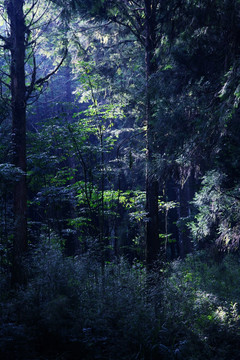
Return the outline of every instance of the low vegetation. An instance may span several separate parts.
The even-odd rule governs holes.
[[[126,260],[106,263],[104,267],[90,254],[73,258],[64,256],[58,243],[43,243],[34,249],[26,265],[30,280],[27,286],[20,289],[14,293],[7,288],[6,274],[2,273],[1,288],[1,325],[0,329],[1,339],[1,359],[107,359],[187,359],[192,360],[209,359],[213,360],[238,359],[240,348],[240,317],[239,313],[240,293],[239,281],[240,275],[240,265],[237,257],[228,254],[219,266],[204,250],[190,255],[183,261],[177,260],[148,276],[143,265],[137,261],[130,265]]]

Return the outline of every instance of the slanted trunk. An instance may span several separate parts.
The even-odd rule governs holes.
[[[23,10],[24,0],[9,0],[7,6],[8,17],[10,21],[11,37],[11,45],[10,49],[11,53],[11,96],[12,118],[12,135],[13,157],[13,164],[26,174],[26,108],[25,97],[26,93],[25,82],[25,71],[24,67],[25,59],[25,24]],[[14,228],[13,251],[12,285],[24,283],[24,275],[22,271],[22,262],[23,256],[27,249],[27,196],[26,175],[21,175],[14,188]]]

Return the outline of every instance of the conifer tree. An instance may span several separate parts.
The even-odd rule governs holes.
[[[37,68],[33,46],[36,42],[31,40],[31,35],[32,25],[36,26],[38,20],[36,19],[37,5],[40,0],[29,2],[29,7],[26,11],[24,7],[26,0],[6,0],[3,5],[6,10],[9,23],[8,36],[0,34],[0,39],[3,43],[4,50],[10,52],[10,67],[9,71],[10,83],[11,111],[12,125],[12,149],[13,165],[20,170],[20,174],[19,178],[15,183],[13,194],[14,202],[13,206],[14,218],[13,255],[12,264],[12,283],[14,286],[25,282],[25,277],[22,270],[22,263],[23,257],[27,250],[27,188],[26,173],[27,169],[26,156],[26,117],[27,101],[35,90],[36,85],[40,88],[48,78],[58,69],[62,62],[58,65],[56,69],[42,78],[36,79]],[[30,52],[33,63],[30,84],[26,87],[26,75],[25,65],[30,56],[25,54],[30,47]],[[28,25],[26,19],[29,14],[31,14],[31,19]]]

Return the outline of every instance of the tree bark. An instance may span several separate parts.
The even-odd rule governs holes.
[[[26,28],[23,10],[24,0],[9,0],[7,3],[7,11],[10,23],[10,34],[11,70],[10,74],[11,78],[11,98],[12,120],[12,136],[13,158],[13,164],[17,167],[21,169],[24,173],[16,183],[14,189],[14,228],[13,251],[12,276],[12,285],[24,283],[24,275],[22,269],[22,264],[23,256],[27,249],[27,195],[26,172],[26,105],[25,98],[26,94],[25,79],[25,71],[24,67],[25,61],[25,38]]]

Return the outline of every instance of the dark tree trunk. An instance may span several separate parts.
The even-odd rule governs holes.
[[[194,195],[194,178],[193,171],[191,171],[191,173],[189,177],[183,186],[179,186],[177,195],[179,204],[180,204],[178,208],[178,217],[179,219],[184,218],[186,218],[191,215],[191,212],[190,203],[193,199]],[[184,258],[188,253],[192,252],[193,248],[189,230],[186,225],[187,224],[183,224],[179,226],[179,236],[178,240],[179,254],[181,258]]]
[[[146,140],[146,211],[148,214],[146,229],[146,263],[148,268],[151,268],[155,260],[157,260],[160,249],[159,232],[158,200],[158,181],[155,174],[154,169],[155,139],[154,133],[155,117],[154,113],[155,101],[154,91],[152,85],[152,77],[157,70],[157,66],[154,55],[156,48],[156,15],[155,0],[145,0],[145,23],[146,35],[145,52],[146,74],[146,125],[147,129]]]
[[[26,107],[25,98],[26,94],[25,79],[25,71],[24,67],[25,59],[25,34],[26,30],[23,9],[24,0],[9,0],[7,3],[7,11],[10,22],[10,26],[11,36],[10,34],[11,44],[10,48],[11,54],[11,96],[12,118],[12,134],[13,156],[13,164],[26,174]],[[14,285],[24,282],[24,275],[22,272],[22,258],[27,249],[27,196],[26,175],[21,175],[14,188],[14,228],[13,251],[12,284]]]

